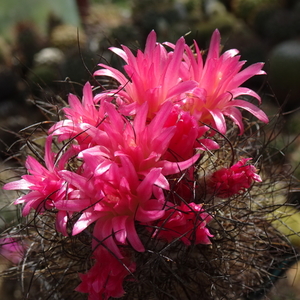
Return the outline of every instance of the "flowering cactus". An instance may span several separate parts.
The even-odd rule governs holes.
[[[90,83],[84,84],[82,101],[77,96],[69,94],[69,107],[64,108],[64,118],[50,128],[45,147],[44,166],[30,155],[24,164],[30,174],[22,176],[21,180],[8,183],[3,188],[9,190],[21,189],[29,192],[16,200],[14,204],[24,204],[23,215],[27,216],[32,210],[42,216],[48,210],[55,214],[56,230],[66,237],[91,232],[93,238],[90,245],[94,264],[86,273],[80,275],[82,282],[75,290],[89,294],[90,300],[124,296],[123,285],[129,275],[136,271],[137,266],[132,256],[127,253],[126,248],[138,253],[146,252],[146,245],[137,228],[144,227],[151,232],[151,239],[163,240],[169,243],[180,241],[186,246],[213,243],[213,235],[207,226],[213,219],[213,213],[205,211],[205,205],[195,198],[193,184],[198,181],[196,169],[204,152],[219,150],[220,145],[212,137],[218,132],[222,138],[226,133],[225,116],[238,126],[241,134],[244,130],[240,108],[247,110],[264,123],[269,120],[262,110],[239,97],[243,94],[261,100],[253,90],[239,86],[252,76],[264,74],[262,62],[240,71],[245,61],[239,61],[238,50],[230,50],[220,55],[220,33],[216,30],[213,34],[205,63],[196,42],[194,53],[186,44],[184,38],[180,38],[175,45],[157,43],[155,32],[151,32],[147,40],[145,51],[138,50],[136,57],[126,46],[110,49],[125,60],[125,75],[111,67],[100,63],[101,69],[95,72],[95,76],[108,76],[114,78],[121,85],[116,89],[106,90],[95,95]],[[255,182],[261,181],[254,166],[247,164],[251,158],[243,158],[231,167],[218,170],[207,177],[207,188],[221,199],[241,194]],[[54,150],[54,143],[59,150]]]

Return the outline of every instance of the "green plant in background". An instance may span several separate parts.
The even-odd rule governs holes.
[[[80,21],[75,1],[71,0],[45,0],[41,1],[29,0],[22,0],[22,3],[18,0],[2,0],[0,3],[0,35],[3,36],[8,40],[12,40],[13,34],[13,28],[15,24],[21,21],[30,21],[36,25],[42,33],[46,33],[47,27],[47,21],[50,14],[56,15],[60,19],[65,23],[68,23],[78,27],[80,26]]]
[[[53,29],[51,33],[50,40],[51,45],[58,48],[64,52],[68,51],[75,48],[85,48],[86,46],[87,38],[85,32],[77,27],[67,24],[63,24],[55,27]]]
[[[248,22],[252,22],[258,12],[272,8],[272,7],[280,5],[281,2],[284,2],[281,0],[232,0],[231,3],[232,8],[235,14],[240,18]]]
[[[17,60],[15,64],[19,64],[20,68],[23,74],[26,74],[28,70],[33,66],[34,55],[42,48],[42,44],[40,35],[38,30],[35,24],[31,22],[20,22],[16,24],[15,30],[16,32],[16,37],[14,55]]]
[[[280,103],[284,103],[287,97],[288,101],[286,104],[285,110],[293,109],[299,106],[300,84],[300,41],[297,39],[292,39],[284,42],[274,47],[270,54],[268,67],[269,71],[269,78],[270,84],[274,91]]]

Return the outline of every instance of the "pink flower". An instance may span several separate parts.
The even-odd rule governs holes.
[[[124,120],[120,113],[108,106],[107,112],[110,119],[110,123],[104,123],[105,131],[111,139],[110,154],[110,158],[119,160],[121,156],[129,157],[135,167],[137,173],[144,176],[153,168],[162,168],[162,174],[159,178],[167,184],[166,180],[163,176],[179,173],[189,167],[199,158],[199,154],[195,154],[194,146],[198,137],[194,132],[197,128],[191,128],[191,131],[187,132],[185,136],[187,141],[191,146],[190,150],[184,158],[180,157],[180,159],[172,158],[167,154],[170,150],[170,146],[177,130],[177,126],[180,122],[180,116],[177,115],[177,122],[172,124],[167,123],[169,117],[172,113],[173,106],[171,102],[166,102],[161,106],[159,110],[151,121],[147,122],[147,116],[149,112],[148,104],[146,103],[139,107],[133,121],[131,122]],[[169,160],[165,159],[166,154]]]
[[[148,37],[144,53],[139,50],[136,57],[127,47],[122,46],[123,50],[116,48],[110,48],[127,63],[124,67],[127,77],[114,68],[102,64],[98,65],[104,68],[95,72],[94,76],[110,76],[120,83],[119,89],[111,91],[110,96],[114,95],[124,114],[134,114],[135,108],[145,102],[149,103],[149,114],[150,118],[158,110],[161,104],[168,100],[194,115],[201,124],[208,124],[225,135],[226,127],[225,117],[229,118],[239,126],[241,134],[244,130],[240,108],[245,109],[263,122],[268,122],[268,118],[264,112],[251,103],[239,98],[244,95],[254,97],[260,102],[260,98],[253,90],[239,86],[253,76],[265,74],[262,69],[263,63],[254,64],[242,70],[245,61],[239,61],[238,51],[234,49],[227,51],[220,56],[220,35],[217,29],[213,34],[205,63],[203,63],[202,55],[197,44],[195,43],[196,54],[186,45],[184,39],[180,38],[175,45],[166,42],[165,44],[171,47],[173,51],[167,52],[163,45],[156,42],[156,34],[152,31]],[[104,97],[100,95],[98,99]]]
[[[200,151],[216,150],[219,149],[219,145],[211,139],[205,138],[203,137],[210,128],[206,126],[200,126],[195,118],[196,117],[191,116],[189,112],[182,111],[178,106],[174,106],[166,122],[165,126],[169,127],[173,126],[177,127],[169,144],[169,151],[165,153],[164,158],[166,159],[179,161],[190,158],[194,154],[195,150]]]
[[[190,81],[182,82],[180,74],[180,68],[182,60],[185,43],[184,39],[180,38],[177,43],[174,52],[167,52],[163,45],[156,42],[156,35],[153,30],[148,36],[144,53],[139,49],[136,58],[127,46],[122,46],[123,50],[113,47],[109,49],[120,56],[127,64],[123,67],[128,77],[126,77],[118,70],[103,64],[98,65],[104,68],[95,72],[94,76],[108,76],[117,80],[120,84],[119,89],[111,91],[111,94],[117,94],[118,103],[123,104],[123,108],[127,111],[136,105],[140,105],[147,102],[149,106],[149,116],[152,117],[154,113],[158,110],[161,104],[195,87],[197,83]],[[133,106],[128,104],[134,104]]]
[[[242,118],[242,114],[238,108],[245,109],[263,122],[268,123],[268,118],[264,112],[251,103],[240,98],[240,96],[245,95],[255,98],[260,102],[261,101],[259,95],[249,88],[239,86],[255,75],[261,75],[266,73],[262,69],[264,63],[257,63],[241,70],[246,61],[240,61],[240,56],[235,56],[239,53],[235,48],[227,51],[220,56],[220,34],[218,30],[214,30],[205,63],[203,61],[202,55],[196,42],[194,42],[195,54],[187,45],[185,48],[184,62],[182,65],[182,77],[184,81],[193,80],[198,82],[198,86],[188,93],[180,106],[194,115],[201,123],[211,125],[223,134],[226,134],[226,122],[224,116],[230,118],[233,122],[237,124],[242,135],[244,128]],[[173,47],[170,43],[166,43]]]
[[[91,147],[91,144],[96,144],[98,140],[100,140],[106,137],[104,132],[100,130],[103,121],[106,119],[105,105],[98,105],[94,100],[92,88],[89,82],[84,85],[83,92],[82,101],[79,100],[77,96],[69,93],[68,100],[70,107],[65,107],[63,110],[67,119],[58,122],[49,129],[49,133],[54,136],[58,136],[58,142],[74,138],[83,150],[83,148]],[[111,97],[106,94],[102,96],[101,103],[110,100]]]
[[[16,204],[26,203],[23,209],[23,214],[24,216],[28,215],[31,209],[34,209],[40,213],[46,209],[50,209],[54,207],[54,202],[62,196],[60,195],[65,193],[64,182],[58,174],[55,164],[55,156],[51,149],[52,138],[48,136],[45,147],[45,167],[40,164],[35,158],[28,156],[25,165],[26,168],[31,175],[23,175],[21,180],[8,183],[4,185],[3,189],[10,190],[30,190],[29,194],[23,195],[14,202]]]
[[[4,257],[6,259],[14,264],[18,264],[23,258],[25,250],[25,247],[18,241],[14,238],[8,238],[10,237],[6,238],[0,238],[0,255]]]
[[[88,299],[91,300],[106,300],[112,297],[118,298],[123,296],[125,292],[123,288],[123,283],[127,276],[134,272],[136,267],[134,262],[132,262],[126,257],[122,259],[118,259],[113,255],[106,249],[100,245],[94,252],[94,257],[96,261],[93,267],[85,274],[81,274],[79,275],[82,281],[76,289],[76,291],[89,294]]]
[[[64,153],[55,154],[52,150],[52,137],[50,136],[46,138],[45,153],[45,166],[41,165],[35,158],[28,156],[26,161],[25,166],[30,175],[23,175],[21,180],[8,183],[4,185],[3,189],[10,190],[28,190],[29,192],[15,200],[14,204],[25,204],[22,211],[23,216],[27,216],[32,209],[36,210],[40,215],[46,210],[50,210],[57,212],[56,221],[56,229],[65,235],[67,235],[66,227],[65,226],[68,218],[72,216],[65,211],[57,211],[56,202],[69,197],[72,198],[74,193],[74,189],[66,184],[66,181],[60,176],[59,171],[64,169],[71,158],[72,158],[79,152],[80,148],[79,146],[72,146]]]
[[[83,231],[91,224],[95,223],[93,231],[93,250],[102,243],[119,258],[122,258],[118,245],[126,245],[129,243],[136,251],[143,252],[144,247],[135,229],[135,222],[147,222],[156,220],[160,218],[164,215],[164,207],[165,199],[162,191],[154,184],[160,175],[161,169],[152,169],[142,181],[139,180],[133,166],[127,158],[122,158],[122,167],[118,166],[116,163],[112,164],[109,170],[102,174],[86,177],[78,175],[69,171],[61,171],[61,175],[69,184],[78,189],[77,198],[62,199],[56,203],[56,207],[60,210],[72,212],[79,212],[82,214],[74,225],[72,234],[75,235]]]
[[[229,168],[223,168],[213,173],[207,180],[207,184],[208,192],[212,193],[221,198],[226,198],[235,195],[244,193],[246,189],[250,187],[254,181],[258,182],[262,181],[260,176],[255,172],[257,172],[256,168],[252,165],[247,165],[247,162],[252,158],[243,158],[235,164]]]
[[[204,211],[201,204],[196,204],[192,202],[188,204],[182,203],[178,206],[173,206],[167,209],[166,208],[166,213],[163,218],[160,219],[159,222],[155,223],[155,228],[157,228],[154,233],[152,237],[168,240],[166,241],[171,242],[176,239],[180,239],[183,243],[187,245],[194,244],[211,244],[209,237],[213,237],[206,226],[212,219],[212,217]]]

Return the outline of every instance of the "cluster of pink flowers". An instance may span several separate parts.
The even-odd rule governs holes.
[[[237,50],[230,50],[220,55],[220,33],[216,30],[213,35],[205,63],[196,42],[194,53],[182,37],[175,45],[169,43],[161,44],[156,42],[156,35],[154,31],[148,36],[145,52],[138,50],[136,56],[126,47],[110,49],[125,61],[125,75],[111,67],[101,64],[101,69],[95,72],[95,76],[109,76],[121,84],[118,88],[95,94],[89,82],[85,84],[81,101],[74,95],[69,95],[69,107],[64,108],[65,118],[50,128],[45,147],[44,166],[33,157],[27,157],[26,166],[29,174],[22,176],[21,180],[5,184],[4,189],[10,190],[19,189],[30,191],[16,200],[14,204],[24,204],[23,215],[28,215],[32,209],[41,214],[47,210],[56,213],[56,229],[64,235],[78,235],[92,225],[93,233],[92,247],[95,264],[87,273],[80,275],[82,282],[75,290],[89,294],[89,300],[120,297],[124,294],[123,283],[126,277],[137,269],[133,259],[125,250],[128,246],[141,253],[146,250],[136,230],[137,224],[152,229],[152,238],[162,239],[168,242],[181,241],[186,245],[195,244],[210,244],[212,235],[206,226],[213,218],[194,197],[192,182],[196,181],[194,167],[203,152],[217,150],[220,146],[210,138],[217,132],[226,134],[226,116],[239,127],[241,135],[244,131],[240,108],[245,109],[263,122],[268,122],[267,116],[258,107],[238,97],[242,95],[249,95],[260,101],[260,97],[253,91],[240,85],[254,75],[264,74],[262,63],[258,63],[241,70],[245,62],[240,60]],[[244,192],[255,181],[261,180],[254,167],[246,164],[249,159],[243,159],[229,169],[222,169],[211,175],[208,186],[220,197],[227,197]],[[69,225],[72,217],[76,221],[70,231]],[[60,150],[54,151],[54,140],[56,146],[61,144]]]

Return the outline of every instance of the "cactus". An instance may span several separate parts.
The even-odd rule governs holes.
[[[16,33],[16,47],[15,52],[19,63],[24,73],[27,73],[28,69],[32,67],[35,53],[36,53],[40,50],[42,46],[41,41],[42,41],[36,28],[35,25],[30,22],[21,22],[17,24],[15,29]]]
[[[255,17],[255,16],[260,10],[265,9],[268,7],[278,6],[283,1],[279,0],[232,0],[232,9],[235,14],[240,18],[246,21],[251,23]]]
[[[64,52],[71,49],[78,48],[78,46],[83,47],[85,47],[87,39],[87,38],[84,32],[76,27],[75,27],[71,25],[60,25],[56,27],[52,30],[50,41],[53,46],[58,48],[62,50]]]
[[[294,109],[299,107],[300,81],[299,77],[300,63],[300,41],[296,39],[281,43],[274,48],[270,54],[269,59],[269,82],[271,87],[274,91],[277,98],[280,103],[284,105],[283,109],[286,111]]]

